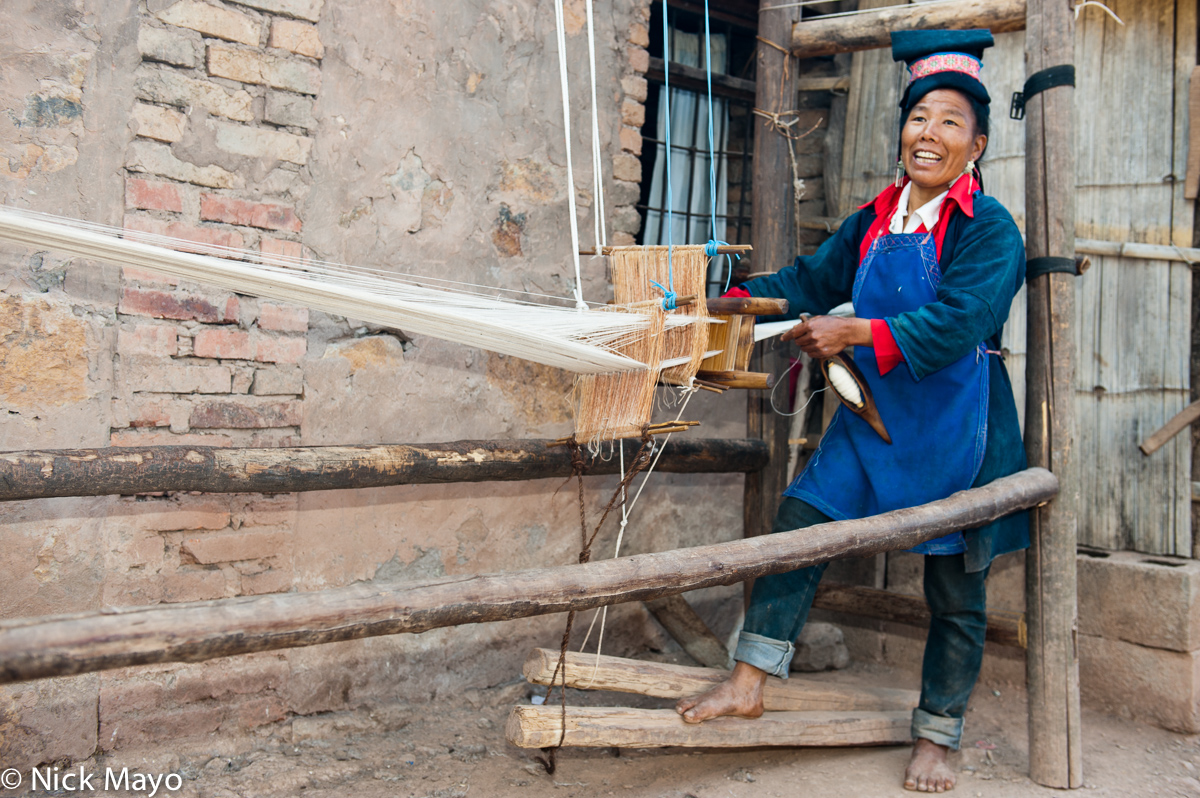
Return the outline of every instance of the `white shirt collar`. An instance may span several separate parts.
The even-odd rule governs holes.
[[[890,222],[888,232],[892,234],[913,233],[923,224],[927,232],[932,232],[939,218],[942,204],[950,190],[945,191],[919,208],[910,215],[908,210],[912,185],[911,181],[904,186],[899,199],[897,209]]]

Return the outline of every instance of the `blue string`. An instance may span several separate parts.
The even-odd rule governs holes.
[[[715,212],[716,196],[716,165],[713,96],[712,92],[711,41],[708,0],[704,0],[705,26],[705,38],[704,42],[708,111],[708,130],[710,185],[710,239],[705,246],[705,253],[709,258],[719,256],[717,249],[718,245],[728,245],[728,242],[716,240],[716,216]],[[728,292],[733,272],[733,260],[727,257],[728,268],[724,291]],[[734,256],[740,261],[740,255]]]
[[[653,283],[664,291],[663,308],[672,311],[675,307],[675,294],[673,284],[673,265],[672,261],[673,243],[672,239],[673,229],[673,216],[672,211],[673,199],[671,169],[672,156],[671,143],[671,125],[669,77],[670,47],[669,38],[670,24],[668,14],[667,0],[663,0],[664,84],[663,94],[665,107],[665,158],[667,221],[668,255],[668,288],[664,288],[657,283]]]

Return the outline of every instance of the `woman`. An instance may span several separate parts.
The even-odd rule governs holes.
[[[1011,385],[999,355],[1002,326],[1025,274],[1024,246],[1012,218],[997,201],[982,194],[976,165],[987,145],[989,95],[979,79],[982,51],[994,43],[989,31],[901,31],[892,35],[894,58],[908,63],[909,84],[901,100],[900,168],[907,174],[854,215],[814,254],[777,273],[743,284],[749,295],[788,298],[792,315],[824,313],[847,300],[854,301],[857,319],[816,316],[786,333],[808,354],[820,359],[854,346],[855,361],[867,379],[893,442],[890,446],[859,417],[840,407],[804,472],[788,488],[776,518],[774,532],[865,516],[925,503],[1023,469],[1026,465]],[[925,556],[925,591],[932,616],[923,665],[921,700],[913,715],[914,752],[904,780],[907,789],[941,792],[954,787],[956,777],[945,761],[961,742],[963,717],[981,665],[986,627],[986,576],[993,557],[1029,546],[1027,515],[1021,513],[976,530],[955,533],[913,549]],[[769,674],[784,678],[825,564],[757,580],[735,655],[738,664],[728,680],[709,692],[679,702],[677,709],[689,723],[727,714],[757,718],[762,712],[762,685]]]

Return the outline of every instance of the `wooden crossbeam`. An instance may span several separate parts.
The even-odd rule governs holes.
[[[675,711],[668,709],[597,708],[567,707],[565,747],[660,748],[670,746],[693,747],[735,747],[780,746],[833,747],[903,744],[910,741],[911,712],[906,711],[884,712],[769,712],[757,719],[721,717],[698,724],[685,723]],[[562,708],[555,706],[517,706],[510,714],[505,731],[508,741],[521,748],[542,748],[559,744],[562,727]]]
[[[653,697],[674,699],[701,693],[727,678],[730,672],[721,670],[642,661],[602,655],[598,658],[591,654],[569,653],[567,657],[566,682],[568,687],[633,693]],[[919,701],[919,691],[890,688],[851,686],[793,676],[786,680],[768,676],[764,689],[764,708],[770,713],[782,711],[894,711],[909,712]],[[530,683],[549,685],[558,659],[558,652],[539,648],[532,651],[524,664],[523,673]]]
[[[890,46],[890,33],[897,30],[989,28],[994,34],[1025,29],[1026,0],[961,0],[953,3],[938,3],[891,6],[868,12],[806,19],[794,24],[792,32],[792,52],[796,57],[809,58]]]
[[[242,597],[202,602],[124,608],[51,617],[0,620],[0,683],[164,662],[201,661],[218,657],[399,633],[414,633],[442,627],[528,617],[647,599],[736,582],[846,557],[865,557],[882,551],[903,550],[956,530],[974,528],[1011,513],[1047,502],[1058,492],[1057,478],[1045,469],[1030,469],[928,504],[858,520],[837,522],[743,540],[574,565],[486,575],[456,575],[418,584],[362,583],[322,591]]]
[[[459,441],[446,443],[241,449],[212,447],[162,446],[0,452],[0,501],[69,496],[126,495],[166,491],[243,492],[283,492],[365,488],[391,485],[523,480],[569,476],[573,472],[569,450],[553,447],[553,440],[519,440]],[[657,464],[657,471],[673,473],[717,473],[757,471],[767,465],[768,448],[757,439],[673,439]],[[619,457],[589,461],[586,474],[613,474],[619,471]],[[626,458],[632,457],[640,442],[625,442]]]

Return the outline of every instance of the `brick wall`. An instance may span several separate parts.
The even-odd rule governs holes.
[[[127,149],[124,227],[230,248],[256,248],[268,254],[302,256],[303,221],[296,200],[305,196],[310,179],[306,167],[313,145],[313,105],[321,87],[320,60],[325,52],[316,27],[323,0],[246,0],[236,5],[184,0],[142,14],[136,43],[142,59],[135,76],[136,99],[131,112],[137,134]],[[307,352],[308,310],[204,289],[133,269],[124,269],[118,308],[117,393],[113,400],[112,445],[169,444],[267,446],[296,444],[303,411],[303,383],[299,364]]]
[[[650,5],[646,2],[638,4],[637,19],[629,27],[621,80],[620,127],[618,138],[619,150],[614,147],[612,170],[614,185],[611,206],[612,244],[616,246],[633,245],[642,223],[641,215],[636,206],[640,193],[642,141],[641,130],[645,120],[645,102],[647,98],[648,86],[645,74],[649,67],[649,33]]]

